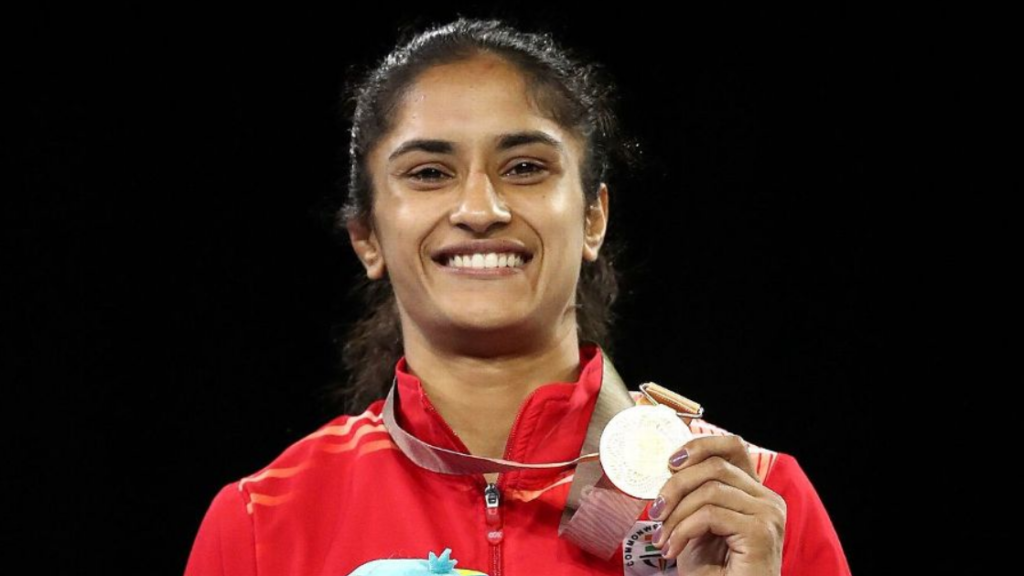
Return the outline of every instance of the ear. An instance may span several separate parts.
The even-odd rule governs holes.
[[[609,213],[608,189],[606,183],[601,183],[597,201],[587,208],[587,213],[585,219],[585,234],[583,252],[583,257],[588,261],[596,261],[606,233]]]
[[[357,256],[363,264],[367,272],[367,277],[373,280],[377,280],[383,277],[386,268],[382,252],[375,231],[366,224],[357,220],[351,220],[346,224],[351,244]]]

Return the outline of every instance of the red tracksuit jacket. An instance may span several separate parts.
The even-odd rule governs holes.
[[[368,562],[381,559],[424,559],[449,547],[458,569],[477,570],[490,576],[675,574],[674,561],[664,561],[650,543],[655,523],[648,520],[646,507],[614,556],[607,561],[591,556],[557,534],[574,469],[503,472],[498,479],[499,504],[496,513],[487,514],[484,477],[445,475],[420,468],[406,457],[392,441],[381,420],[382,399],[361,414],[340,416],[291,446],[261,471],[226,486],[215,496],[198,531],[186,569],[186,576],[240,575],[283,576],[346,576]],[[577,382],[553,382],[540,387],[524,401],[507,441],[505,459],[534,463],[572,460],[579,455],[602,380],[602,352],[597,345],[587,342],[580,345],[581,374]],[[850,574],[844,551],[818,494],[793,456],[747,443],[762,484],[784,497],[787,507],[782,576],[837,576]],[[424,441],[447,449],[469,452],[431,404],[418,378],[408,373],[404,356],[396,365],[399,398],[395,417],[403,428]],[[695,418],[689,427],[697,435],[730,433],[704,420]]]

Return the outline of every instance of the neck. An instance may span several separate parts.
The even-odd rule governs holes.
[[[408,371],[419,378],[430,401],[463,442],[473,455],[498,458],[503,457],[507,439],[523,401],[537,388],[551,382],[575,382],[579,377],[579,343],[574,324],[561,335],[545,339],[520,339],[527,345],[506,349],[499,355],[482,356],[437,345],[438,339],[428,339],[414,330],[405,332],[404,345]]]

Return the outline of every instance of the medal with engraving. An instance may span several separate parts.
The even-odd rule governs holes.
[[[601,435],[599,452],[601,465],[609,480],[624,493],[639,499],[654,499],[671,476],[668,461],[671,455],[681,446],[694,437],[688,426],[671,407],[659,405],[638,405],[619,412],[609,422]]]

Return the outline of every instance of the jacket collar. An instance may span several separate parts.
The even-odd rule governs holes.
[[[582,342],[579,347],[580,375],[576,382],[551,382],[538,387],[523,401],[509,437],[504,458],[520,462],[535,463],[571,460],[579,456],[601,385],[603,373],[603,355],[599,345],[589,342]],[[470,452],[431,403],[418,377],[408,372],[407,362],[404,354],[396,364],[397,391],[400,399],[396,407],[396,419],[406,431],[427,443],[468,454]],[[550,478],[551,470],[527,470],[508,473],[525,481]]]

